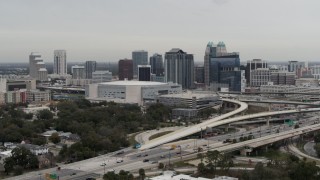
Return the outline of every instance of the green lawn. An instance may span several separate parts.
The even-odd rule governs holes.
[[[174,131],[166,131],[164,132],[158,133],[153,135],[149,137],[149,140],[151,140],[162,136],[170,133]]]

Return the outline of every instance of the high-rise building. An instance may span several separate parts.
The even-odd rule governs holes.
[[[80,66],[76,65],[71,67],[72,79],[84,79],[85,77],[85,68],[84,66]]]
[[[149,65],[138,65],[138,80],[141,81],[151,81],[151,66]]]
[[[206,88],[214,89],[219,90],[222,88],[230,87],[229,88],[230,91],[241,91],[241,77],[240,62],[239,53],[228,53],[226,47],[226,46],[223,42],[219,42],[216,46],[213,42],[209,42],[207,45],[204,58],[204,80]]]
[[[196,66],[194,67],[194,71],[195,79],[194,77],[195,82],[200,83],[204,83],[204,73],[205,69],[204,66]]]
[[[30,77],[35,79],[37,80],[44,81],[45,78],[47,81],[47,76],[45,76],[45,71],[47,71],[45,64],[42,59],[40,54],[35,52],[32,52],[29,56],[29,73]],[[40,69],[40,73],[39,71]],[[41,78],[40,76],[41,74]]]
[[[288,64],[288,71],[290,72],[294,72],[296,74],[297,78],[298,78],[302,77],[302,71],[306,71],[304,70],[308,69],[308,62],[303,62],[293,61],[289,61]]]
[[[0,93],[5,93],[7,90],[7,80],[4,78],[0,77]]]
[[[210,60],[212,57],[216,57],[217,48],[214,44],[213,42],[209,42],[207,45],[205,52],[204,61],[204,78],[205,86],[208,88],[210,85]]]
[[[267,85],[270,80],[271,72],[269,68],[256,68],[258,69],[250,70],[250,87],[260,87],[262,85]]]
[[[163,60],[162,55],[156,53],[155,55],[154,53],[154,55],[150,57],[151,73],[156,75],[157,76],[162,76],[164,71],[163,66]]]
[[[48,81],[48,72],[46,68],[41,68],[38,70],[37,79],[37,80],[42,81]]]
[[[54,63],[53,68],[54,74],[62,75],[66,75],[67,73],[66,51],[64,50],[54,50]]]
[[[88,79],[92,79],[92,73],[96,71],[97,64],[96,61],[86,61],[85,64],[85,78]]]
[[[148,65],[148,52],[143,50],[138,50],[140,51],[133,51],[132,53],[133,69],[133,74],[136,78],[138,71],[138,65]]]
[[[255,70],[259,68],[268,68],[268,66],[267,62],[260,59],[252,59],[254,60],[249,60],[248,59],[246,68],[245,73],[245,75],[247,83],[248,83],[252,82],[250,78],[251,76],[251,71]]]
[[[171,82],[181,84],[183,89],[190,89],[194,87],[194,61],[193,56],[192,54],[188,54],[182,50],[178,48],[174,48],[167,52],[166,51],[165,58],[165,64],[164,62],[165,70],[165,78],[166,82]]]
[[[123,79],[132,80],[133,78],[133,61],[128,59],[122,59],[124,60],[119,60],[118,65],[118,72],[119,80],[125,80]]]

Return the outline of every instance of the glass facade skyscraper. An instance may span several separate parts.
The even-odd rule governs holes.
[[[241,77],[240,62],[239,53],[228,53],[224,42],[220,42],[217,44],[212,43],[214,42],[209,42],[207,45],[204,58],[204,82],[207,89],[212,85],[217,87],[212,88],[218,90],[222,87],[228,87],[230,91],[241,91]]]

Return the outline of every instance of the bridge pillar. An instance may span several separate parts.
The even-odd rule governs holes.
[[[270,126],[270,118],[272,117],[267,117],[266,125],[269,126]]]

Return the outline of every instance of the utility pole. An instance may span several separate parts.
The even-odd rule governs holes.
[[[181,145],[179,145],[180,151],[180,160],[182,160],[182,156]]]

